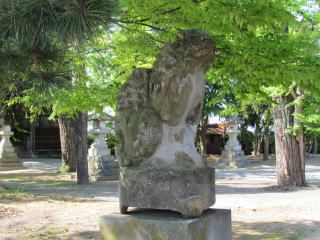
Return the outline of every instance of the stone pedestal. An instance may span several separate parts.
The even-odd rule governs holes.
[[[214,169],[210,168],[202,169],[169,169],[151,169],[128,168],[120,170],[120,209],[122,213],[126,213],[128,207],[134,207],[152,209],[173,210],[179,212],[184,216],[189,217],[196,217],[201,216],[202,212],[207,209],[215,203],[215,184]]]
[[[107,145],[105,141],[105,137],[107,132],[105,125],[106,118],[98,114],[93,114],[89,116],[89,119],[93,120],[93,129],[88,132],[94,134],[94,142],[90,147],[88,151],[88,167],[90,179],[91,182],[96,181],[110,181],[119,179],[119,164],[111,154],[111,152]]]
[[[96,156],[90,157],[88,161],[90,181],[92,182],[97,181],[115,181],[119,179],[119,167],[118,162],[116,162],[114,157],[110,155],[99,155],[101,156]]]
[[[20,169],[24,169],[23,164],[19,158],[18,158],[16,152],[15,154],[14,148],[11,143],[10,138],[13,134],[13,132],[11,132],[11,128],[10,125],[4,125],[2,126],[2,130],[0,133],[1,139],[2,137],[0,144],[0,171],[16,170]]]
[[[238,167],[236,168],[247,167],[248,165],[247,159],[246,157],[243,150],[230,150],[224,149],[220,157],[221,161],[218,165],[219,167],[223,168],[227,166],[232,167]]]
[[[237,136],[240,132],[239,128],[239,124],[242,123],[237,119],[233,119],[229,121],[228,120],[229,128],[230,128],[228,131],[229,139],[225,146],[225,149],[223,150],[217,165],[219,168],[223,168],[228,166],[231,167],[236,167],[240,168],[243,167],[247,167],[248,165],[247,159],[242,148],[242,147],[237,138]]]
[[[166,211],[139,211],[133,212],[129,215],[113,214],[100,218],[100,232],[101,240],[232,240],[231,223],[231,211],[222,209],[208,209],[200,218],[185,219],[181,218],[177,213]]]

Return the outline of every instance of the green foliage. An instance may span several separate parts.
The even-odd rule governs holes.
[[[105,140],[108,147],[111,151],[111,155],[114,155],[115,157],[115,153],[116,147],[117,147],[119,143],[117,138],[116,137],[115,133],[111,132],[108,132],[106,135]],[[94,136],[92,134],[88,134],[88,148],[94,141]]]
[[[216,58],[214,64],[217,79],[222,73],[228,79],[238,79],[245,82],[248,88],[251,84],[256,89],[257,83],[262,84],[266,82],[273,83],[296,80],[306,81],[306,76],[314,80],[320,76],[314,65],[317,59],[313,53],[317,47],[315,35],[310,41],[310,34],[297,34],[296,30],[302,24],[296,20],[291,8],[291,1],[244,1],[226,0],[222,2],[218,1],[189,1],[185,0],[175,1],[161,1],[155,0],[146,2],[142,1],[137,2],[128,0],[125,3],[126,8],[122,16],[129,24],[125,25],[136,31],[148,32],[149,38],[164,42],[171,40],[178,29],[200,29],[209,33],[216,43]],[[306,62],[297,62],[301,56],[305,57]],[[285,30],[288,26],[292,27],[289,35]],[[144,49],[151,47],[145,42]],[[308,50],[303,52],[306,44],[308,44]],[[294,9],[300,9],[298,2]]]
[[[111,17],[116,13],[118,2],[114,0],[76,1],[62,1],[56,0],[52,1],[40,0],[31,0],[29,1],[2,1],[0,5],[0,39],[7,39],[11,38],[16,39],[19,45],[27,47],[30,49],[34,47],[44,47],[52,42],[56,38],[56,42],[61,44],[66,43],[71,43],[76,40],[91,38],[107,29],[111,21]]]
[[[88,133],[87,139],[87,143],[88,149],[94,141],[94,135],[90,133]]]
[[[241,128],[241,131],[239,136],[238,137],[239,142],[240,142],[245,153],[245,155],[251,155],[251,154],[253,151],[254,136],[252,132],[249,131],[245,128]]]
[[[318,134],[320,133],[320,99],[318,95],[312,95],[308,94],[310,95],[305,96],[302,105],[303,112],[301,114],[297,114],[296,117],[298,117],[301,121],[302,122],[307,133],[311,133]]]
[[[246,106],[251,105],[252,110],[264,119],[261,125],[268,125],[272,124],[270,107],[275,103],[272,98],[273,94],[278,94],[279,90],[287,92],[293,82],[311,92],[319,94],[320,87],[317,82],[320,76],[319,65],[319,46],[318,42],[319,36],[318,26],[319,20],[319,12],[313,11],[315,4],[310,1],[271,1],[228,0],[220,1],[189,1],[185,0],[173,1],[161,1],[157,0],[145,1],[124,0],[124,10],[117,24],[123,28],[119,32],[132,42],[140,42],[133,47],[130,43],[123,43],[123,49],[132,55],[138,52],[152,60],[151,56],[156,55],[160,46],[165,42],[174,40],[181,29],[200,29],[208,33],[216,43],[216,56],[211,70],[207,73],[208,89],[218,86],[218,91],[210,91],[217,96],[212,97],[207,93],[205,103],[204,114],[208,115],[212,113],[228,116],[239,115],[249,119]],[[266,111],[259,111],[260,106],[268,106]],[[143,36],[144,42],[139,41],[139,36]],[[268,88],[272,92],[265,92]]]
[[[59,169],[59,173],[70,173],[71,172],[70,167],[69,165],[62,165]]]
[[[5,1],[0,3],[0,54],[5,58],[1,58],[6,64],[1,67],[0,81],[5,83],[3,88],[10,91],[10,97],[4,95],[1,99],[3,105],[9,99],[9,106],[19,103],[24,105],[32,114],[37,115],[43,113],[44,109],[52,108],[53,113],[51,117],[61,114],[67,113],[71,116],[80,111],[101,111],[104,105],[114,105],[117,86],[113,84],[96,81],[88,76],[84,70],[86,43],[105,32],[109,27],[112,21],[111,17],[118,12],[118,2],[114,0],[78,1],[58,1],[33,0],[31,1],[17,1],[13,2]],[[11,83],[8,79],[15,79]]]
[[[320,88],[318,82],[320,75],[319,54],[319,12],[313,10],[315,3],[310,1],[290,0],[272,0],[258,1],[244,0],[202,1],[180,0],[176,1],[160,0],[121,0],[121,12],[114,0],[78,1],[59,1],[31,0],[33,1],[1,2],[0,7],[1,56],[5,56],[3,63],[0,67],[0,79],[14,79],[14,82],[4,81],[2,93],[10,91],[16,93],[12,96],[3,96],[1,101],[9,99],[11,104],[22,103],[34,114],[39,114],[46,108],[52,108],[52,118],[60,114],[67,113],[72,116],[78,111],[92,111],[101,112],[106,105],[115,109],[116,97],[120,87],[134,68],[152,66],[155,57],[166,42],[176,40],[181,30],[198,29],[207,32],[215,42],[215,58],[211,69],[207,74],[207,88],[204,112],[207,115],[214,113],[229,116],[239,115],[249,120],[256,113],[264,119],[270,119],[271,112],[259,109],[276,104],[271,97],[282,92],[287,93],[293,82],[302,87],[312,94],[319,94]],[[301,114],[301,122],[309,122],[308,128],[317,121],[317,116]]]
[[[115,134],[116,133],[110,132],[108,132],[106,136],[106,142],[108,146],[111,150],[111,154],[114,155],[115,155],[116,148],[118,147],[119,143],[119,142]]]

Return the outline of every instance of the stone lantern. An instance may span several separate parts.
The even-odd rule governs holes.
[[[237,137],[240,132],[239,125],[241,125],[243,122],[238,119],[239,118],[233,117],[226,122],[229,126],[229,130],[226,132],[228,132],[229,140],[228,140],[217,164],[219,168],[223,168],[227,166],[234,167],[239,167],[239,168],[248,166],[248,162],[241,145],[238,140]]]
[[[0,125],[2,129],[2,131],[0,131],[1,140],[0,145],[0,171],[4,171],[13,170],[24,169],[23,164],[19,158],[17,156],[10,140],[10,137],[14,134],[11,130],[11,126],[5,123],[3,119],[0,120]]]
[[[89,116],[89,120],[93,120],[93,129],[89,130],[89,134],[90,133],[94,135],[94,141],[90,147],[88,151],[88,167],[89,171],[90,181],[99,181],[118,180],[119,174],[119,170],[118,163],[115,159],[111,154],[111,150],[107,146],[105,139],[106,134],[108,131],[106,127],[106,122],[111,120],[109,115],[91,114]]]

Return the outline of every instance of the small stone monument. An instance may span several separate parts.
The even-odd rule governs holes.
[[[2,131],[0,131],[1,140],[0,145],[0,171],[16,170],[23,169],[24,169],[23,164],[19,158],[17,156],[10,140],[10,138],[13,134],[13,132],[11,132],[11,126],[6,124],[5,125],[4,120],[0,120],[0,125],[2,129]]]
[[[205,89],[205,82],[204,75],[213,61],[214,49],[214,44],[211,38],[198,31],[184,31],[180,39],[165,46],[155,62],[152,69],[135,69],[120,91],[117,104],[116,127],[116,133],[120,141],[117,155],[120,165],[120,210],[122,214],[109,215],[101,219],[100,226],[101,239],[106,240],[199,240],[231,240],[231,222],[230,211],[224,210],[206,210],[215,203],[215,186],[214,169],[207,167],[205,162],[196,150],[195,143],[195,135],[202,108]],[[139,210],[128,211],[128,207],[135,207]]]
[[[240,119],[234,117],[227,121],[227,123],[229,126],[228,134],[229,138],[228,140],[217,164],[217,166],[221,168],[225,168],[226,166],[242,168],[240,167],[247,167],[248,165],[247,159],[245,155],[241,145],[238,140],[237,137],[240,132],[239,125],[244,122],[238,120]]]
[[[106,133],[108,132],[105,122],[110,121],[110,117],[106,115],[96,114],[89,115],[89,120],[93,120],[93,129],[88,131],[94,135],[94,141],[90,147],[88,151],[88,166],[90,181],[110,181],[119,179],[119,164],[111,154],[111,150],[108,147],[105,140]]]

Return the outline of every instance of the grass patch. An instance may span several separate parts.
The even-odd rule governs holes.
[[[66,239],[61,236],[69,231],[68,227],[60,227],[58,228],[52,228],[45,231],[37,232],[31,232],[24,234],[23,235],[23,239],[26,240],[35,240],[33,239],[42,240],[48,240],[55,239],[53,240]]]
[[[10,187],[6,185],[2,184],[0,184],[0,200],[12,200],[16,201],[17,200],[21,200],[26,199],[32,197],[32,195],[27,193],[25,189],[21,188],[16,188]]]
[[[57,180],[45,180],[34,177],[26,176],[19,176],[17,177],[12,177],[0,178],[2,181],[11,182],[23,183],[34,184],[43,184],[45,185],[57,187],[62,186],[75,186],[76,184],[76,182],[75,181]]]
[[[2,180],[0,181],[15,182],[24,182],[29,181],[35,179],[32,177],[26,177],[21,176],[17,177],[11,177],[7,178],[9,177],[2,178],[4,177],[0,178]]]
[[[42,180],[38,181],[35,183],[45,184],[51,186],[73,186],[77,185],[77,183],[73,181],[72,182],[70,181],[60,181],[48,180],[40,181]]]
[[[8,191],[9,189],[9,187],[3,184],[0,184],[0,193],[5,192],[3,191]]]

